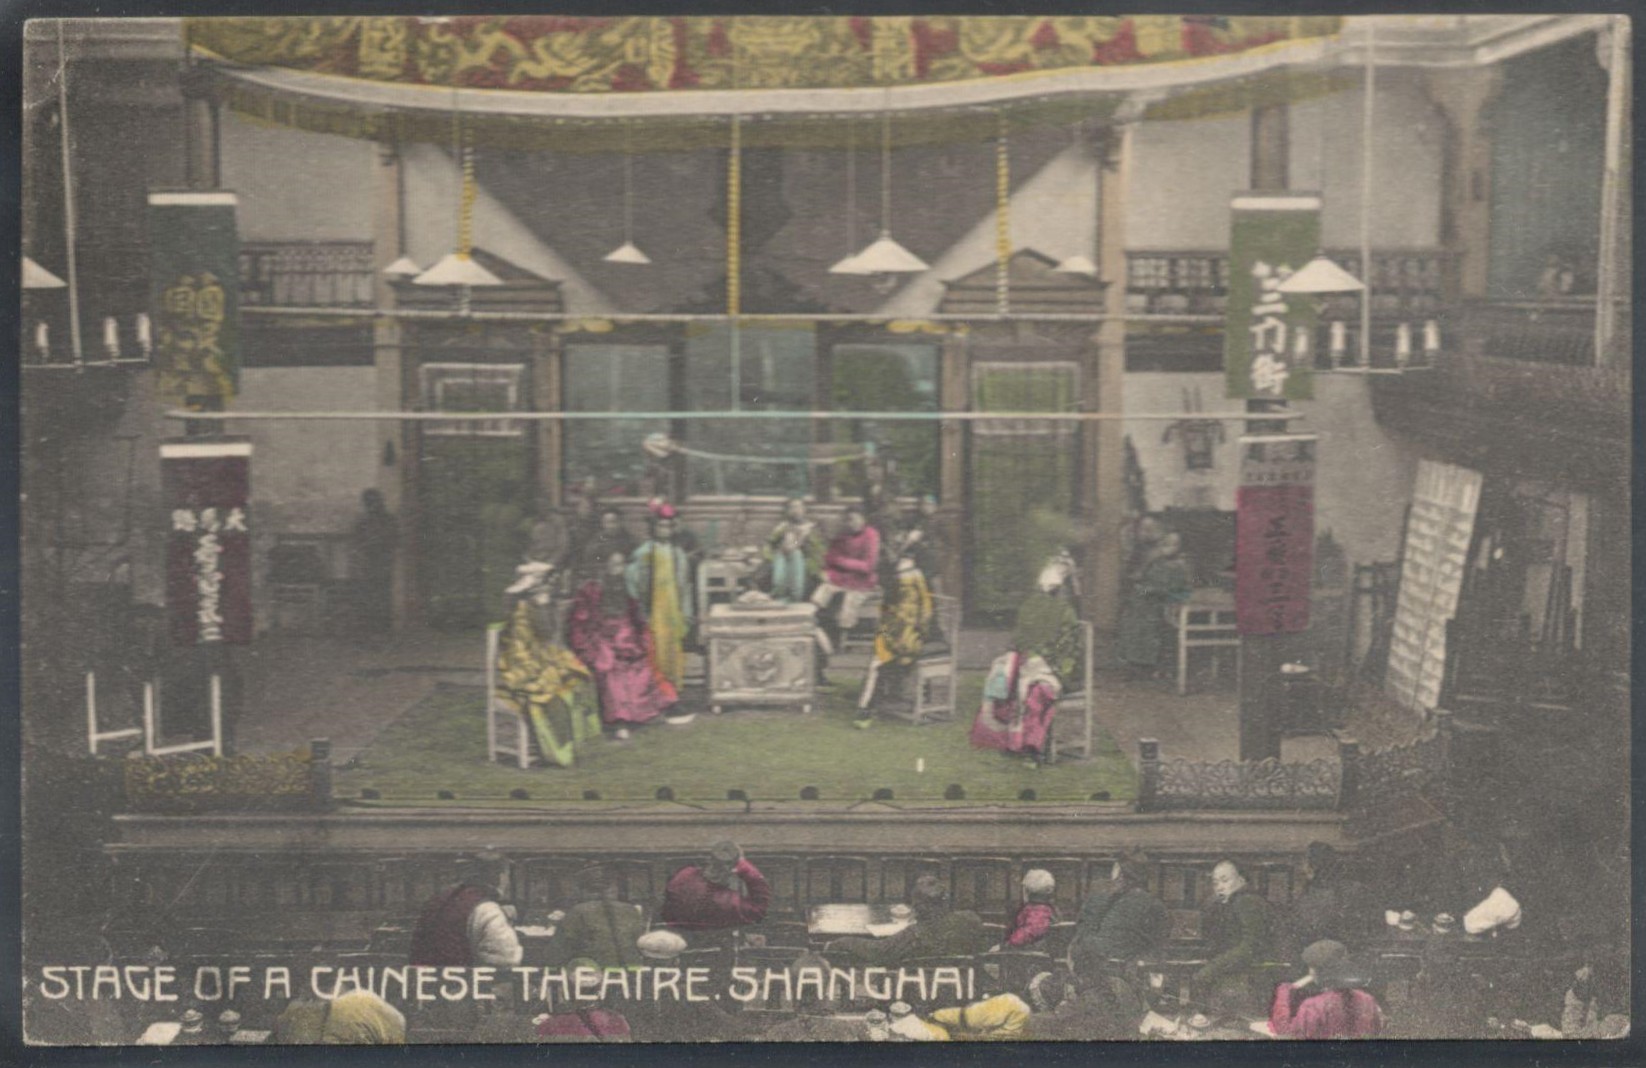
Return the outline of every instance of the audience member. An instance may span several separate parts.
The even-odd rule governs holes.
[[[1031,1008],[1018,996],[1011,993],[1002,993],[968,1005],[941,1009],[929,1015],[929,1023],[943,1030],[949,1040],[976,1041],[1012,1040],[1023,1038],[1031,1017]]]
[[[1375,1037],[1383,1031],[1382,1012],[1376,1000],[1362,988],[1364,980],[1355,977],[1347,949],[1341,942],[1322,940],[1309,945],[1302,953],[1302,961],[1309,971],[1300,980],[1280,983],[1276,989],[1269,1022],[1270,1030],[1278,1037],[1313,1039],[1345,1039]]]
[[[554,1005],[552,989],[546,1011],[531,1020],[535,1037],[540,1041],[560,1043],[601,1042],[628,1042],[632,1036],[627,1018],[600,1000],[580,999],[561,1006]],[[566,968],[573,977],[603,970],[594,960],[584,958],[571,961]],[[593,984],[584,979],[585,989]]]
[[[770,903],[771,891],[768,882],[734,842],[723,841],[713,845],[703,863],[684,867],[671,878],[666,888],[661,918],[665,924],[680,930],[722,930],[759,923],[764,919]]]
[[[1055,880],[1051,873],[1042,869],[1032,869],[1024,874],[1021,884],[1023,903],[1017,911],[1004,941],[1006,947],[1017,949],[1030,947],[1044,939],[1059,918],[1054,904]]]
[[[407,1029],[404,1015],[376,994],[356,987],[330,1000],[302,996],[289,1004],[274,1025],[274,1040],[279,1044],[302,1045],[400,1045],[406,1042]]]
[[[1258,1004],[1259,995],[1253,985],[1256,967],[1267,959],[1271,947],[1270,912],[1268,903],[1251,888],[1239,866],[1225,859],[1214,867],[1212,877],[1214,900],[1203,912],[1202,932],[1207,942],[1210,959],[1195,974],[1196,986],[1208,1000],[1216,999],[1231,1009],[1249,1011],[1254,1017],[1260,1010]]]
[[[622,968],[639,966],[643,961],[635,942],[647,931],[644,910],[639,906],[620,900],[617,881],[610,870],[599,865],[579,872],[576,882],[582,900],[571,908],[559,925],[551,947],[551,961],[555,963],[578,958],[589,959],[602,968]]]
[[[1278,954],[1288,960],[1295,959],[1303,948],[1324,939],[1333,939],[1357,951],[1376,932],[1380,912],[1367,887],[1345,874],[1342,856],[1328,843],[1316,842],[1308,846],[1302,867],[1304,890],[1292,903],[1276,938]]]
[[[924,958],[966,956],[979,952],[986,944],[982,919],[972,910],[951,910],[947,889],[936,876],[924,875],[916,879],[911,902],[916,922],[887,938],[851,937],[834,940],[825,951],[831,959],[846,960],[865,965],[892,967],[911,960]]]
[[[413,929],[409,960],[412,965],[449,966],[517,966],[522,960],[522,948],[510,918],[500,902],[508,899],[510,892],[510,863],[504,855],[490,850],[477,854],[467,865],[465,876],[459,883],[435,896],[424,907]]]
[[[1147,891],[1147,863],[1141,856],[1133,854],[1120,859],[1113,865],[1109,887],[1093,891],[1081,910],[1070,952],[1071,963],[1076,975],[1089,980],[1114,971],[1111,962],[1132,962],[1156,952],[1165,942],[1171,926],[1165,905]]]

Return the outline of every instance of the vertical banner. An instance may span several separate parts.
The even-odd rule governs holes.
[[[179,645],[244,644],[251,641],[253,630],[251,588],[251,546],[249,526],[250,441],[169,441],[161,444],[162,476],[169,539],[167,550],[167,599],[172,643]]]
[[[161,394],[167,401],[221,406],[237,392],[239,365],[239,240],[236,225],[236,195],[227,191],[156,192],[149,195],[148,235],[151,252],[152,317],[155,331],[152,357]]]
[[[1287,277],[1310,261],[1319,250],[1321,198],[1317,194],[1256,193],[1238,195],[1232,201],[1225,337],[1225,369],[1229,399],[1309,399],[1312,395],[1313,339],[1318,310],[1307,296],[1289,299],[1278,288]]]
[[[1278,434],[1241,436],[1241,478],[1237,493],[1236,542],[1236,600],[1237,628],[1242,635],[1270,635],[1305,630],[1309,624],[1311,580],[1313,572],[1315,435]]]

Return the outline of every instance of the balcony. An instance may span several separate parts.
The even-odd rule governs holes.
[[[249,307],[316,308],[370,308],[374,306],[374,253],[371,241],[305,241],[297,242],[243,242],[240,249],[241,305]]]
[[[1373,403],[1380,422],[1425,443],[1461,464],[1578,485],[1607,485],[1627,479],[1631,434],[1631,377],[1628,314],[1620,315],[1610,351],[1597,360],[1595,345],[1596,302],[1591,298],[1528,302],[1470,302],[1443,316],[1445,344],[1432,369],[1401,376],[1381,376],[1373,381]]]

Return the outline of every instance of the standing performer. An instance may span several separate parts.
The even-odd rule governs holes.
[[[593,672],[598,685],[602,719],[608,727],[614,727],[619,741],[629,737],[628,725],[645,723],[673,707],[679,698],[673,685],[654,670],[651,637],[636,601],[630,596],[626,580],[627,558],[622,552],[611,552],[603,576],[586,581],[576,595],[569,626],[569,639],[572,649]]]
[[[872,658],[859,704],[859,711],[855,726],[869,728],[873,719],[872,706],[879,676],[883,668],[905,669],[923,653],[934,615],[933,599],[924,576],[909,555],[898,560],[896,586],[887,591],[882,602]]]
[[[1046,564],[1037,581],[1036,588],[1020,606],[1013,635],[1013,648],[1022,654],[1044,658],[1066,688],[1071,687],[1080,676],[1084,652],[1081,628],[1069,589],[1073,560],[1065,553],[1061,553]]]
[[[1175,532],[1167,532],[1147,553],[1122,607],[1117,638],[1118,655],[1124,664],[1140,674],[1157,675],[1166,643],[1167,622],[1164,614],[1169,607],[1187,601],[1193,591],[1188,563],[1181,555],[1181,537]]]
[[[638,603],[640,613],[651,630],[651,662],[658,675],[677,691],[685,674],[685,644],[693,616],[693,601],[687,552],[676,542],[676,512],[666,503],[659,506],[652,521],[649,539],[635,550],[626,572],[629,593]]]
[[[528,717],[545,760],[565,767],[574,764],[576,743],[600,735],[598,700],[588,668],[569,650],[559,644],[560,614],[555,607],[551,586],[553,568],[546,564],[529,562],[516,570],[522,577],[506,591],[506,595],[521,595],[501,633],[497,664],[496,696]]]
[[[771,593],[779,600],[791,602],[803,601],[822,570],[825,551],[817,523],[809,518],[805,501],[797,497],[786,502],[784,516],[768,537],[765,554],[771,565]]]

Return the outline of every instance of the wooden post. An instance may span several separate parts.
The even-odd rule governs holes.
[[[213,756],[223,757],[222,702],[222,690],[221,675],[214,673],[210,676],[209,689],[209,707],[211,738]]]
[[[1136,807],[1139,812],[1146,812],[1152,809],[1157,795],[1160,767],[1160,743],[1156,739],[1146,738],[1139,740],[1139,785]]]
[[[1503,81],[1500,66],[1423,70],[1419,83],[1443,119],[1441,243],[1454,256],[1448,264],[1443,291],[1446,301],[1485,296],[1488,282],[1490,223],[1491,141],[1481,120],[1483,111],[1497,95]]]
[[[1340,737],[1338,749],[1341,768],[1340,789],[1338,803],[1339,810],[1348,811],[1354,807],[1358,799],[1361,750],[1357,740],[1347,737]]]
[[[1127,275],[1125,222],[1135,125],[1123,122],[1108,130],[1108,143],[1099,167],[1099,273],[1106,286],[1103,305],[1106,318],[1096,334],[1095,396],[1086,397],[1099,410],[1116,414],[1124,410],[1123,392],[1126,351],[1126,289]],[[1120,535],[1127,508],[1124,460],[1125,423],[1111,418],[1082,429],[1088,440],[1096,443],[1087,448],[1088,469],[1086,477],[1092,493],[1088,515],[1092,523],[1093,546],[1087,564],[1084,601],[1096,629],[1111,635],[1118,625],[1123,562]]]
[[[405,619],[412,599],[415,532],[408,521],[415,492],[416,463],[415,446],[418,428],[412,423],[387,420],[378,423],[378,475],[375,485],[383,495],[386,509],[400,521],[401,533],[391,581],[392,620],[398,625]],[[403,165],[398,145],[381,145],[377,157],[373,206],[373,291],[376,308],[385,310],[394,308],[397,299],[384,269],[400,257],[404,250]],[[407,386],[408,374],[401,321],[390,317],[379,317],[372,322],[377,407],[386,412],[418,407]]]
[[[964,517],[971,514],[972,507],[964,467],[965,428],[963,422],[948,420],[940,424],[939,498],[941,513],[939,518],[945,551],[939,565],[944,591],[956,596],[965,597],[964,573],[961,549],[968,537]],[[939,386],[942,411],[966,411],[969,407],[968,334],[958,330],[945,336],[941,345]]]
[[[327,739],[315,739],[310,741],[310,772],[311,798],[315,807],[321,809],[330,809],[333,803],[333,779],[331,761],[331,742]]]
[[[532,374],[531,387],[534,405],[541,411],[560,411],[564,406],[563,386],[564,378],[564,336],[557,331],[548,330],[540,332],[535,329],[530,333],[532,357]],[[555,507],[564,503],[563,463],[565,444],[565,424],[559,420],[544,420],[536,424],[537,438],[536,474],[539,496]]]

